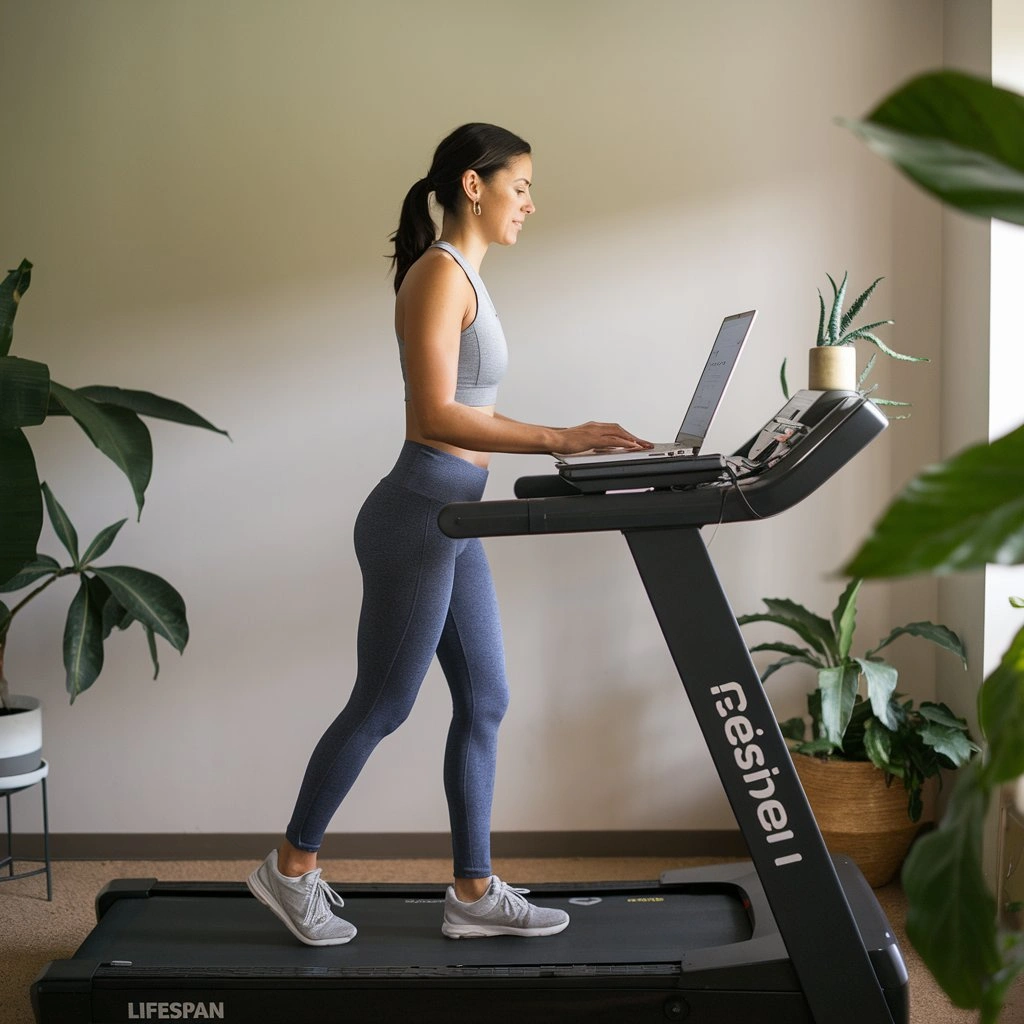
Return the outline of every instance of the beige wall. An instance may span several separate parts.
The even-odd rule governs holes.
[[[47,360],[61,383],[146,387],[188,403],[231,431],[234,441],[156,425],[156,470],[141,524],[128,524],[109,559],[164,573],[186,596],[194,636],[183,659],[164,649],[161,679],[149,680],[142,634],[115,637],[99,684],[69,709],[62,687],[60,636],[69,590],[39,601],[12,633],[7,672],[16,686],[44,697],[56,832],[271,832],[283,827],[310,748],[351,687],[359,582],[349,535],[360,500],[391,462],[402,437],[401,398],[384,254],[404,190],[425,171],[438,138],[463,120],[496,120],[534,143],[537,212],[514,250],[492,252],[483,268],[513,348],[501,411],[543,423],[615,417],[643,435],[670,434],[722,315],[755,305],[762,311],[710,445],[735,448],[782,404],[776,374],[784,356],[797,386],[817,324],[817,288],[849,269],[854,288],[886,276],[868,310],[897,318],[892,344],[912,353],[939,356],[941,212],[832,120],[862,114],[904,78],[942,62],[942,5],[932,0],[653,2],[398,3],[96,2],[7,5],[1,55],[5,260],[29,256],[39,269],[18,321],[15,353]],[[621,537],[612,535],[497,540],[487,544],[502,602],[514,701],[502,735],[495,829],[730,829],[733,822]],[[738,612],[754,610],[761,596],[790,596],[829,612],[840,585],[831,576],[903,479],[936,454],[942,362],[881,367],[882,394],[913,399],[914,413],[802,506],[780,520],[710,531],[712,556]],[[435,668],[408,725],[381,745],[334,824],[339,831],[445,831],[440,776],[448,697]],[[48,423],[33,434],[43,473],[85,535],[132,512],[128,486],[69,424]],[[898,623],[937,614],[933,585],[869,586],[861,615],[867,643]],[[509,495],[516,476],[550,469],[547,458],[496,456],[488,494]],[[899,648],[910,692],[931,695],[934,658]],[[800,711],[806,678],[771,683],[781,714]]]

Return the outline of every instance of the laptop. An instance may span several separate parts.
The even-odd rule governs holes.
[[[591,465],[612,465],[622,461],[638,462],[648,458],[665,459],[692,457],[699,453],[732,375],[756,315],[756,309],[727,316],[723,321],[678,432],[674,441],[656,444],[651,449],[635,450],[589,451],[577,454],[555,454],[561,465],[568,467]]]

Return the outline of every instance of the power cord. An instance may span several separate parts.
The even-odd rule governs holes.
[[[744,493],[734,469],[727,461],[726,466],[726,471],[732,481],[733,487],[748,511],[757,519],[766,518],[752,506]],[[724,515],[725,488],[723,491],[722,510],[721,515]]]
[[[732,486],[751,515],[758,519],[765,518],[750,503],[743,491],[738,477],[732,465],[726,462],[725,471],[730,478]],[[729,488],[722,485],[719,518],[710,537],[706,542],[706,546],[710,547],[716,538],[718,531],[724,520],[724,512],[726,498]]]

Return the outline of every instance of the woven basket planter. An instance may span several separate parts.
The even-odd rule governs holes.
[[[924,810],[920,822],[912,823],[907,814],[907,794],[900,779],[895,779],[887,787],[884,773],[869,762],[832,760],[794,754],[793,761],[827,847],[832,854],[845,854],[853,859],[870,885],[876,888],[887,884],[896,877],[915,837],[927,822],[934,820],[935,780],[929,779],[924,791]]]

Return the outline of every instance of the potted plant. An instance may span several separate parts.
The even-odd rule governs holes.
[[[103,641],[115,627],[124,629],[137,620],[147,635],[155,669],[159,670],[154,637],[162,635],[180,652],[187,642],[188,630],[184,603],[176,590],[158,576],[132,567],[97,567],[94,562],[109,549],[125,520],[104,529],[80,555],[76,530],[48,487],[41,483],[26,429],[41,424],[50,415],[71,415],[94,444],[124,472],[132,488],[140,517],[152,468],[152,443],[142,414],[224,433],[184,405],[146,392],[101,386],[70,389],[53,380],[46,364],[11,356],[14,317],[31,280],[32,264],[25,260],[0,283],[0,594],[35,587],[10,607],[0,600],[0,777],[21,774],[18,768],[35,759],[28,770],[38,765],[41,742],[39,702],[34,698],[11,694],[4,672],[4,657],[14,617],[38,594],[64,575],[79,575],[79,587],[69,609],[63,636],[66,683],[71,700],[94,682],[103,665]],[[54,530],[71,557],[71,564],[63,568],[53,557],[37,555],[44,501]]]
[[[845,272],[839,286],[831,275],[827,275],[833,290],[832,304],[827,314],[824,297],[819,289],[820,316],[815,346],[809,350],[808,369],[808,389],[813,390],[864,390],[864,385],[875,364],[877,353],[872,354],[859,379],[857,375],[855,341],[868,340],[882,353],[899,360],[912,362],[929,361],[924,357],[908,356],[895,351],[888,346],[873,332],[880,327],[893,324],[894,320],[888,319],[858,326],[853,323],[882,279],[878,278],[853,301],[847,311],[843,311],[849,274]],[[780,369],[780,380],[785,397],[789,397],[785,359]],[[876,405],[904,406],[909,403],[875,398]]]
[[[918,706],[897,692],[898,670],[879,655],[882,650],[903,634],[925,639],[958,656],[967,667],[962,641],[948,627],[919,621],[897,627],[859,657],[852,654],[861,579],[852,579],[827,620],[790,599],[764,599],[767,612],[740,616],[739,623],[771,622],[793,631],[807,646],[783,642],[760,643],[750,647],[751,653],[770,652],[785,655],[761,671],[762,682],[787,665],[804,664],[816,669],[817,685],[807,696],[808,720],[800,716],[780,723],[794,755],[794,762],[829,849],[852,856],[872,886],[884,885],[894,877],[923,821],[931,779],[937,783],[942,769],[955,769],[966,763],[978,749],[967,734],[967,724],[942,703],[924,701]]]
[[[1009,989],[1024,967],[1024,933],[1003,918],[982,861],[983,835],[993,798],[1024,774],[1024,631],[1021,627],[978,692],[977,707],[986,751],[958,774],[942,823],[913,848],[901,876],[908,903],[907,932],[912,943],[955,1006],[979,1008],[981,1024],[993,1024],[1000,1017]],[[938,200],[970,215],[1024,226],[1024,95],[958,71],[943,70],[924,73],[899,87],[862,120],[841,122]],[[927,467],[897,497],[844,570],[853,575],[881,578],[923,573],[944,574],[982,569],[987,564],[1018,565],[1024,563],[1024,424],[993,440],[974,444],[941,463]]]

